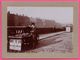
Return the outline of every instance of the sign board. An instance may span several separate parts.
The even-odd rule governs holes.
[[[22,51],[21,50],[21,39],[10,39],[10,40],[9,44],[10,42],[9,49],[14,50]]]
[[[70,32],[71,30],[71,28],[70,27],[66,27],[66,32]]]

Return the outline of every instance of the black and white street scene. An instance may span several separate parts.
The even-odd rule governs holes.
[[[14,53],[19,53],[24,52],[22,53],[27,52],[25,53],[30,52],[30,53],[32,52],[36,53],[41,52],[59,52],[63,53],[67,52],[68,53],[72,53],[73,48],[72,44],[72,40],[73,24],[73,8],[71,7],[21,7],[9,6],[11,7],[7,7],[7,52]]]

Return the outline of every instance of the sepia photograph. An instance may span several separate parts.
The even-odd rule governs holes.
[[[7,31],[8,35],[7,36],[8,40],[6,41],[8,41],[7,46],[7,51],[10,52],[36,52],[34,53],[41,52],[60,52],[64,53],[66,52],[71,53],[73,48],[72,44],[72,40],[73,24],[73,7],[17,7],[13,6],[15,7],[8,7],[7,10]]]
[[[70,58],[74,57],[74,58],[78,57],[78,27],[78,15],[77,11],[78,11],[77,3],[65,3],[61,2],[56,4],[55,2],[50,3],[44,2],[36,3],[38,2],[31,3],[33,2],[4,2],[3,5],[3,12],[2,19],[3,25],[2,29],[3,33],[2,39],[3,37],[2,44],[3,48],[2,53],[3,51],[3,57],[8,58]]]

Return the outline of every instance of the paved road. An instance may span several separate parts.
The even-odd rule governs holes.
[[[36,49],[30,50],[26,52],[64,52],[62,53],[67,52],[71,53],[72,51],[72,42],[71,41],[72,37],[72,33],[71,32],[67,33],[69,32],[63,32],[65,33],[58,34],[54,36],[49,37],[41,40],[39,40],[39,43]]]

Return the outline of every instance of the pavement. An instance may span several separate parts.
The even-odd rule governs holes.
[[[60,53],[64,53],[67,52],[67,53],[72,53],[72,50],[73,50],[73,46],[72,46],[72,32],[68,32],[68,33],[64,31],[64,32],[56,32],[57,33],[45,34],[40,36],[39,38],[42,38],[41,40],[39,40],[39,42],[36,48],[25,52],[36,52],[37,53],[37,52],[52,52],[53,53],[53,52],[60,52]],[[49,38],[47,38],[48,36]],[[44,37],[44,38],[43,37]]]
[[[58,35],[64,33],[66,31],[60,31],[62,32],[58,32],[54,33],[56,32],[52,33],[51,33],[39,35],[39,40],[41,40],[47,38]]]

